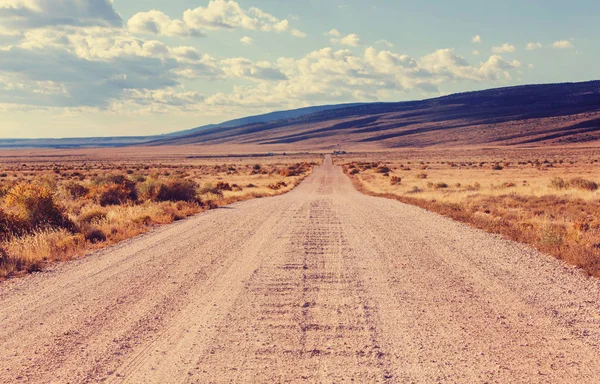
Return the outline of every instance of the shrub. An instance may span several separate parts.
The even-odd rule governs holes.
[[[396,176],[392,176],[390,180],[390,184],[393,185],[397,185],[401,184],[402,179],[401,178],[401,177]]]
[[[89,193],[89,188],[81,184],[74,182],[69,182],[64,185],[64,188],[68,196],[74,200],[80,199],[81,198]]]
[[[550,187],[560,190],[569,188],[569,182],[566,180],[559,177],[556,177],[552,179],[550,183]]]
[[[448,188],[448,184],[444,182],[437,182],[439,183],[435,183],[433,186],[434,189],[443,189]]]
[[[379,173],[386,174],[384,173],[389,173],[391,171],[390,168],[384,165],[382,166],[377,167],[376,172]]]
[[[0,241],[5,240],[14,235],[20,235],[24,230],[24,223],[16,216],[10,213],[0,209]]]
[[[279,182],[268,185],[268,189],[269,188],[273,190],[279,190],[283,187],[286,187],[287,185],[285,182],[281,181],[279,181]]]
[[[208,183],[199,189],[199,194],[203,195],[208,194],[212,194],[220,196],[224,195],[223,194],[223,192],[215,187],[210,183]]]
[[[191,202],[196,200],[196,197],[198,185],[192,180],[188,180],[172,179],[163,184],[160,185],[157,191],[155,199],[158,201],[171,201],[175,202],[180,201],[186,201]]]
[[[127,200],[131,200],[133,201],[137,200],[137,192],[136,183],[128,179],[123,175],[109,175],[102,178],[99,178],[94,181],[94,184],[101,186],[111,186],[116,185],[121,187],[121,189],[127,193]]]
[[[428,175],[425,173],[419,173],[421,174],[417,174],[416,177],[418,179],[427,179]]]
[[[598,190],[599,186],[596,182],[578,177],[579,178],[574,178],[569,181],[570,186],[577,189],[588,191],[594,191]]]
[[[216,188],[217,189],[221,191],[232,191],[232,187],[229,183],[223,182],[222,183],[221,181],[217,183]]]
[[[90,194],[95,202],[102,206],[115,205],[119,205],[124,204],[131,200],[131,192],[125,185],[117,184],[108,184],[92,188]],[[137,198],[137,192],[136,195]]]
[[[93,209],[91,210],[81,214],[78,218],[78,222],[83,223],[89,224],[94,222],[98,222],[106,218],[106,213],[104,210],[98,209]]]
[[[19,184],[8,191],[5,201],[6,205],[14,209],[18,217],[31,229],[46,227],[60,227],[70,229],[72,228],[72,224],[55,202],[51,190],[47,188],[35,185],[23,184]]]
[[[92,243],[96,243],[103,242],[107,240],[107,238],[103,231],[97,228],[92,228],[84,233],[84,236],[86,240]]]
[[[503,168],[500,164],[496,164],[492,166],[492,170],[503,170]]]
[[[354,175],[359,173],[359,170],[355,168],[351,170],[350,170],[349,174],[352,175]]]

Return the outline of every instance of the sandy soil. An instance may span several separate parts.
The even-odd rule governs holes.
[[[136,383],[323,382],[489,382],[576,383],[596,382],[600,366],[600,283],[528,248],[473,229],[431,213],[394,201],[365,196],[355,191],[349,181],[329,159],[291,193],[278,197],[254,200],[211,211],[132,240],[82,260],[66,263],[50,271],[0,285],[0,382],[61,383],[100,382]]]

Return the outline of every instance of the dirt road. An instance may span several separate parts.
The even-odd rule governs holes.
[[[0,284],[0,382],[61,383],[99,382],[142,383],[362,382],[567,383],[599,382],[600,378],[600,284],[548,257],[409,205],[359,194],[330,158],[294,191],[279,197],[249,201],[209,212],[159,230],[87,258],[62,265],[51,271]]]

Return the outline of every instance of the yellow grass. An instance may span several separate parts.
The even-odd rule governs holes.
[[[598,159],[573,151],[546,159],[520,152],[518,156],[475,156],[467,154],[454,153],[454,157],[448,156],[416,159],[399,154],[377,154],[340,157],[335,160],[344,166],[345,172],[350,175],[357,187],[366,193],[395,199],[434,211],[491,232],[502,234],[508,238],[530,244],[567,262],[579,266],[592,275],[600,276],[600,191],[595,184],[600,182],[600,176],[597,172]],[[569,184],[564,189],[557,186]]]
[[[272,157],[256,159],[241,159],[236,163],[229,159],[185,160],[157,164],[112,162],[105,160],[98,162],[45,162],[40,160],[27,164],[27,158],[0,165],[0,278],[42,270],[46,263],[70,259],[146,232],[156,225],[170,223],[212,208],[243,200],[286,193],[292,189],[312,171],[312,167],[321,159],[317,156],[301,157]]]

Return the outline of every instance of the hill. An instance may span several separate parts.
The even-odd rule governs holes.
[[[110,147],[141,145],[154,146],[200,144],[213,147],[225,145],[261,147],[266,150],[354,148],[378,149],[408,147],[501,145],[506,146],[572,144],[593,142],[600,139],[600,80],[587,82],[518,86],[455,94],[427,100],[391,103],[369,103],[311,107],[259,115],[157,136],[62,139],[0,139],[0,148],[30,147],[49,148]]]
[[[428,100],[393,103],[373,103],[327,110],[292,118],[243,125],[226,129],[212,128],[173,138],[163,138],[151,141],[151,145],[205,144],[209,145],[232,144],[244,144],[284,146],[291,144],[305,148],[333,148],[340,145],[354,147],[362,145],[381,148],[480,145],[538,145],[592,142],[600,139],[600,80],[591,82],[519,86],[456,94]]]

